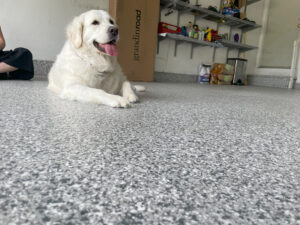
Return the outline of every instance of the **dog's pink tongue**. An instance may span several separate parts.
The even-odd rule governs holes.
[[[114,44],[105,44],[101,46],[105,47],[104,48],[107,54],[111,55],[112,56],[117,56],[118,54],[118,50],[116,45]]]

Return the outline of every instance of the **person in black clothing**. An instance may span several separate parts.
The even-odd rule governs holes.
[[[16,79],[17,80],[29,80],[33,78],[34,74],[34,69],[33,65],[32,54],[28,49],[22,48],[16,48],[15,50],[5,51],[2,50],[5,48],[5,40],[0,27],[0,80]]]

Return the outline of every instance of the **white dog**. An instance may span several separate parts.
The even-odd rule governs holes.
[[[124,75],[116,57],[118,53],[116,43],[119,39],[118,28],[111,16],[106,11],[98,10],[91,10],[76,17],[68,27],[67,32],[68,39],[50,71],[48,76],[49,80],[49,84],[48,88],[58,94],[62,98],[108,105],[114,107],[128,107],[132,103],[137,102],[138,98]],[[136,86],[136,91],[143,91],[144,87]]]

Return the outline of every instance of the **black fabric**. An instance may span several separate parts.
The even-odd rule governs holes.
[[[32,57],[32,53],[27,49],[23,48],[16,48],[15,50],[5,51],[0,51],[0,62],[3,62],[11,66],[18,68],[18,70],[16,71],[10,72],[9,75],[5,74],[0,74],[0,79],[17,79],[28,80],[34,77],[34,69]]]
[[[17,70],[15,71],[8,73],[10,74],[4,73],[0,73],[0,80],[29,80],[33,78],[34,76],[35,75],[31,72],[30,72],[23,70]]]

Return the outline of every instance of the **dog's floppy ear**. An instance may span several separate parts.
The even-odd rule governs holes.
[[[79,17],[74,18],[70,25],[68,26],[67,31],[67,35],[69,39],[70,39],[73,44],[75,48],[79,48],[82,46],[83,38],[83,17],[81,16],[77,16]]]

